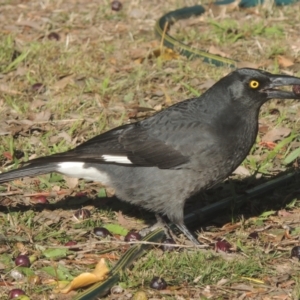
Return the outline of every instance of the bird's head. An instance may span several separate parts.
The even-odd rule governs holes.
[[[287,75],[276,75],[265,71],[247,68],[237,69],[225,77],[225,83],[233,98],[239,101],[241,101],[250,106],[255,106],[260,107],[265,102],[270,99],[300,99],[300,95],[297,91],[300,86],[300,78]],[[297,87],[290,91],[280,89],[278,88],[284,86],[290,86]]]

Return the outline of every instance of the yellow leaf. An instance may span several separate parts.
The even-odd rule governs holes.
[[[81,274],[72,280],[65,288],[61,289],[60,293],[68,293],[73,290],[90,285],[97,282],[105,280],[109,271],[104,258],[101,258],[101,259],[96,266],[93,272],[91,273],[86,272]]]
[[[108,267],[107,266],[104,258],[101,258],[101,259],[96,266],[94,271],[92,273],[97,276],[98,279],[99,277],[99,281],[105,279],[107,274],[109,271]]]
[[[99,281],[96,275],[95,275],[91,273],[83,273],[81,274],[72,280],[72,282],[63,289],[62,288],[61,293],[68,293],[73,290],[92,284],[98,281]]]

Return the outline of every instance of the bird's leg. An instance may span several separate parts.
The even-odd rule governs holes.
[[[200,243],[193,235],[184,224],[175,224],[182,233],[192,242],[196,245],[201,245]]]
[[[157,221],[155,224],[149,227],[145,228],[140,231],[139,232],[142,237],[146,236],[149,233],[158,228],[163,228],[165,232],[166,237],[175,240],[175,238],[173,238],[173,232],[172,230],[165,221],[159,214],[155,214]],[[175,224],[180,231],[194,244],[197,245],[201,245],[200,243],[193,235],[184,224]]]
[[[151,226],[143,229],[139,231],[139,234],[143,237],[150,233],[151,232],[158,228],[163,228],[165,232],[165,234],[167,238],[171,238],[170,233],[171,231],[168,225],[167,224],[159,214],[155,214],[155,216],[157,220],[157,222]]]

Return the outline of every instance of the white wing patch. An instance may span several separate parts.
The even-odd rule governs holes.
[[[127,156],[108,155],[102,155],[103,160],[107,162],[119,163],[124,164],[132,164],[132,163],[128,158]]]
[[[63,162],[57,164],[57,172],[74,178],[81,178],[98,182],[100,182],[104,185],[110,185],[110,178],[107,173],[104,172],[97,168],[93,167],[86,167],[84,162]]]

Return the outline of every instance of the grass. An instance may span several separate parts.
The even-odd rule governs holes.
[[[4,10],[0,41],[0,171],[17,167],[20,163],[32,158],[64,151],[108,129],[143,118],[178,101],[197,96],[204,92],[211,81],[216,81],[230,71],[227,67],[217,68],[203,63],[199,60],[189,61],[184,58],[166,60],[149,56],[152,50],[159,48],[159,42],[154,39],[153,27],[157,17],[168,11],[187,5],[183,0],[159,1],[126,1],[118,14],[110,10],[110,0],[100,2],[44,2],[28,2],[8,1],[0,6]],[[138,291],[143,290],[149,299],[261,299],[269,293],[269,299],[300,299],[299,262],[290,258],[291,248],[299,244],[299,177],[285,186],[280,186],[270,193],[239,206],[234,204],[225,211],[195,229],[201,242],[210,250],[202,251],[186,248],[164,253],[159,247],[155,247],[134,263],[133,267],[122,275],[120,281],[123,291],[119,295],[109,294],[106,299],[127,299]],[[105,257],[112,267],[129,246],[117,243],[124,238],[115,233],[113,238],[102,244],[93,233],[94,227],[109,225],[116,230],[117,224],[125,230],[140,229],[153,222],[153,215],[114,199],[113,192],[96,183],[82,181],[72,182],[57,173],[36,178],[26,178],[0,186],[0,298],[6,299],[8,291],[16,286],[22,288],[31,299],[72,299],[76,292],[65,295],[54,292],[53,283],[70,279],[82,273],[93,269],[100,257]],[[205,15],[197,21],[183,21],[173,26],[171,33],[188,44],[201,49],[208,49],[212,45],[225,54],[242,62],[251,62],[272,72],[284,72],[300,76],[299,59],[299,25],[295,22],[300,12],[299,3],[285,7],[234,11],[222,18]],[[249,155],[242,165],[249,175],[234,175],[214,189],[198,196],[187,205],[187,210],[194,210],[229,196],[242,193],[247,189],[298,166],[299,142],[299,103],[295,101],[280,102],[275,100],[264,105],[261,111],[259,136]],[[11,271],[16,269],[13,259],[20,253],[35,257],[31,267],[18,270],[23,276],[20,280],[13,277]],[[291,133],[275,141],[275,148],[270,148],[262,143],[263,136],[273,128],[289,128]],[[166,291],[155,291],[148,287],[153,276],[162,276],[169,285]],[[232,246],[232,253],[219,253],[214,250],[215,242],[224,237]],[[80,208],[88,209],[92,214],[87,220],[75,220],[73,215]],[[79,251],[65,248],[65,242],[77,240]],[[291,60],[294,64],[288,68],[281,64],[278,55]],[[60,40],[47,39],[50,32],[59,33]],[[39,204],[39,197],[46,197],[50,204]],[[259,239],[249,239],[249,233],[258,232]],[[40,91],[34,88],[37,82],[45,87]],[[186,243],[183,237],[179,237],[178,244]],[[18,150],[25,156],[18,157]]]

